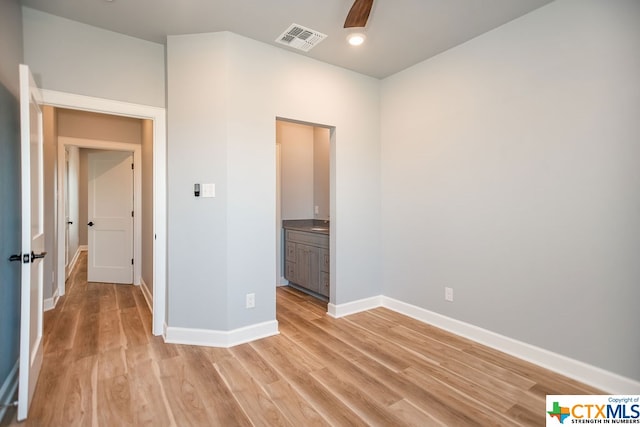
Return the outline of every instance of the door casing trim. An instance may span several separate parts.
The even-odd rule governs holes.
[[[166,112],[165,108],[149,106],[43,89],[43,103],[50,106],[151,120],[153,124],[153,221],[154,242],[153,249],[154,254],[153,283],[152,331],[154,335],[162,335],[166,317],[166,265],[167,249],[166,182],[167,170],[166,155],[167,147]],[[64,258],[62,272],[58,268],[55,285],[59,289],[64,283]],[[56,257],[62,256],[58,242],[58,250],[56,250]],[[60,201],[58,193],[57,198],[59,210]],[[59,215],[58,228],[60,222]]]
[[[141,242],[142,238],[142,230],[141,219],[142,205],[141,201],[142,191],[141,161],[142,146],[138,144],[70,137],[58,136],[57,146],[58,150],[58,163],[57,168],[59,188],[58,193],[58,252],[66,250],[65,245],[64,233],[66,228],[64,223],[66,218],[65,206],[66,188],[64,188],[64,150],[70,146],[82,148],[129,152],[133,153],[134,175],[133,179],[134,203],[134,212],[139,213],[133,217],[133,258],[139,262],[134,262],[133,277],[133,284],[138,286],[141,282],[142,256]],[[66,291],[66,284],[64,280],[57,288],[60,295],[64,295]],[[58,257],[62,262],[62,267],[58,263],[58,267],[64,269],[64,257]]]

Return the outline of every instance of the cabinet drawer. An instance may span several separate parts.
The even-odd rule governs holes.
[[[287,261],[296,262],[296,244],[292,242],[287,241],[286,244],[286,250],[285,248],[286,254],[286,259]]]
[[[330,253],[328,249],[325,249],[321,248],[320,251],[320,270],[328,273],[330,270]]]
[[[285,237],[286,241],[291,241],[295,242],[319,247],[328,248],[329,246],[329,236],[321,234],[314,233],[302,232],[291,230],[286,230],[286,235]]]

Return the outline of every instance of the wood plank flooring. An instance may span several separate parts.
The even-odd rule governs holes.
[[[1,425],[50,426],[365,426],[504,426],[545,424],[545,394],[598,394],[602,392],[528,363],[382,308],[336,320],[326,315],[326,303],[289,288],[277,289],[277,314],[281,335],[226,349],[165,344],[161,338],[150,335],[151,316],[139,287],[86,282],[86,256],[82,257],[68,282],[68,291],[55,308],[45,314],[44,363],[28,420],[22,424],[15,423],[15,412]]]

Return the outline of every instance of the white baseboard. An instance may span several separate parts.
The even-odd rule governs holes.
[[[336,305],[331,303],[328,304],[328,313],[331,317],[338,318],[379,307],[382,305],[383,297],[381,296],[376,296],[343,304]]]
[[[591,365],[493,332],[410,304],[383,296],[383,306],[397,312],[440,328],[540,366],[613,394],[640,394],[640,382],[619,375]]]
[[[43,304],[43,311],[47,311],[51,310],[55,308],[59,299],[59,288],[56,288],[52,297],[50,298],[44,299]]]
[[[18,374],[19,360],[17,360],[14,366],[0,388],[0,423],[1,423],[5,415],[7,409],[4,405],[10,404],[15,398],[18,385]]]
[[[151,312],[153,313],[153,298],[152,294],[143,278],[139,279],[141,280],[140,286],[144,297]]]
[[[195,345],[226,348],[275,335],[279,334],[277,321],[274,320],[228,331],[224,331],[173,327],[165,325],[164,340],[167,343],[178,344]]]
[[[86,245],[79,245],[72,259],[69,264],[65,275],[65,279],[67,279],[75,267],[80,255],[82,251],[88,251],[88,246]]]
[[[328,304],[328,315],[337,318],[381,306],[426,323],[527,361],[612,394],[640,394],[640,382],[634,380],[565,356],[496,333],[392,298],[381,296],[377,296],[339,305]]]
[[[276,285],[277,287],[286,286],[290,283],[289,282],[288,280],[283,277],[285,276],[280,276],[280,277]]]

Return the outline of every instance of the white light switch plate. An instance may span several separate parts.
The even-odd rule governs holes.
[[[206,198],[211,198],[215,197],[215,184],[211,183],[207,184],[202,184],[202,188],[201,197]]]
[[[445,287],[445,300],[449,302],[453,302],[453,288],[449,287]]]

